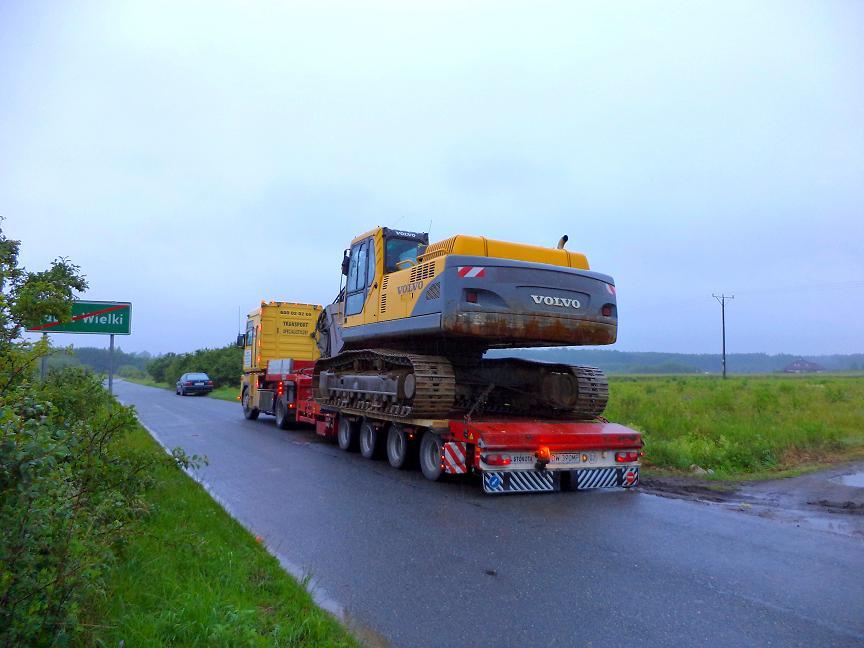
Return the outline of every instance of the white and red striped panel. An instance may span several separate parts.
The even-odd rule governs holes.
[[[452,474],[465,474],[468,470],[466,460],[467,453],[466,448],[466,443],[462,442],[447,442],[443,445],[442,456],[442,461],[445,473]]]
[[[465,278],[478,278],[485,277],[485,268],[477,266],[458,266],[457,269],[459,276]]]

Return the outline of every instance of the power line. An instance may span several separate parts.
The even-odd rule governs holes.
[[[727,368],[726,361],[726,347],[725,324],[725,301],[734,299],[734,295],[726,296],[724,293],[719,295],[715,294],[711,295],[720,303],[721,307],[722,339],[722,375],[723,379],[726,379]]]

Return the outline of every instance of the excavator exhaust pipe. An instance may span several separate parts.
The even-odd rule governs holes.
[[[564,249],[565,246],[569,239],[569,237],[565,234],[560,238],[558,243],[557,245],[557,249]]]

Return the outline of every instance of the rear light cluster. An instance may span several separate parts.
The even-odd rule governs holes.
[[[477,303],[478,299],[478,295],[477,291],[469,290],[465,292],[466,298],[467,303]]]
[[[640,455],[640,451],[624,451],[620,452],[616,452],[615,458],[617,463],[628,463],[638,461]]]
[[[611,304],[604,304],[601,309],[601,314],[606,317],[611,317],[614,312],[614,306]]]

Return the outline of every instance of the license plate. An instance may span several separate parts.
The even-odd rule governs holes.
[[[561,453],[555,454],[551,463],[570,464],[593,464],[598,462],[598,454],[595,452],[585,452],[583,453]]]
[[[202,386],[205,384],[202,382],[196,382],[195,385],[198,386]]]

